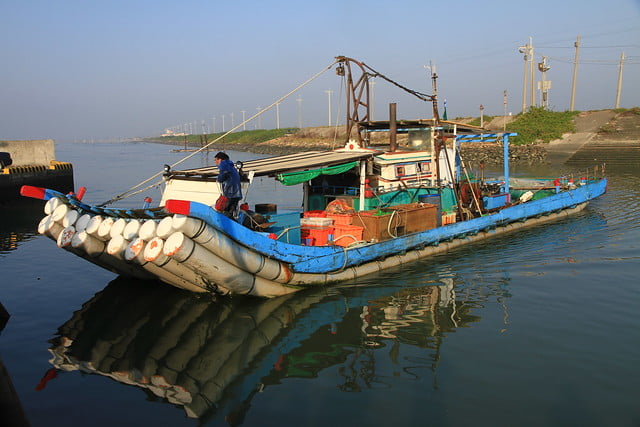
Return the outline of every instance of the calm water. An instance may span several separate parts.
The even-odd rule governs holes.
[[[640,294],[637,276],[640,271],[640,169],[617,170],[609,166],[609,192],[572,218],[502,237],[339,286],[267,301],[239,298],[211,301],[166,286],[126,280],[57,248],[51,240],[34,234],[42,208],[0,206],[0,300],[12,316],[0,336],[0,352],[30,422],[35,426],[64,425],[196,425],[303,426],[354,425],[521,426],[525,425],[640,426]],[[74,162],[76,186],[86,186],[89,202],[103,202],[181,158],[183,153],[170,153],[167,146],[148,144],[57,144],[57,159]],[[253,203],[275,202],[264,190],[276,187],[265,181],[248,194]],[[159,192],[149,191],[126,203],[137,208],[148,193],[157,201]],[[279,208],[294,207],[299,201],[279,194]],[[206,154],[190,159],[189,167],[207,163]],[[252,157],[236,152],[234,161]],[[534,172],[554,175],[548,167]]]

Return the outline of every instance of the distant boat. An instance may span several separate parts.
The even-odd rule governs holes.
[[[165,188],[159,208],[136,210],[116,209],[86,204],[81,198],[41,188],[23,187],[23,195],[47,200],[39,231],[57,241],[58,246],[121,275],[158,280],[190,291],[274,297],[306,288],[349,280],[490,237],[562,217],[582,210],[589,201],[605,193],[607,184],[603,169],[596,168],[588,174],[561,177],[549,183],[531,181],[523,188],[510,186],[508,150],[513,133],[485,134],[463,124],[439,120],[434,77],[434,95],[413,94],[433,104],[434,119],[396,120],[393,105],[389,122],[369,121],[367,100],[361,95],[367,93],[368,77],[375,74],[408,91],[363,63],[342,56],[337,59],[338,74],[347,74],[348,110],[347,138],[344,147],[329,151],[312,151],[238,163],[246,192],[255,177],[270,177],[295,191],[301,191],[302,212],[278,213],[276,204],[256,206],[253,212],[245,205],[231,219],[212,208],[219,194],[216,167],[164,171]],[[479,141],[503,144],[504,172],[500,180],[471,176],[460,154],[460,144]],[[388,150],[368,145],[370,133],[386,131],[390,137]],[[398,148],[396,133],[408,133],[407,147]],[[356,84],[351,73],[355,66],[363,72]]]

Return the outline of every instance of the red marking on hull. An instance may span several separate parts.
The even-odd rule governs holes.
[[[171,213],[178,214],[189,215],[190,211],[190,206],[191,202],[182,200],[167,200],[165,205],[165,209]]]

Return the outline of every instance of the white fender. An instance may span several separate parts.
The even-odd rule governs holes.
[[[105,217],[98,228],[96,237],[104,241],[108,241],[111,237],[110,233],[112,225],[113,225],[115,221],[113,217]]]
[[[62,225],[58,224],[57,222],[53,220],[52,215],[47,215],[41,220],[38,226],[38,233],[46,236],[56,241],[58,236],[63,229]]]
[[[62,225],[65,227],[74,226],[80,215],[78,211],[74,209],[70,209],[64,217],[62,221]]]
[[[84,214],[78,218],[75,224],[76,232],[85,231],[86,228],[92,217],[90,214]]]
[[[129,221],[126,225],[123,231],[123,237],[127,240],[132,241],[138,236],[139,230],[141,226],[141,221],[137,220],[133,220]]]
[[[157,223],[154,219],[147,219],[142,225],[138,233],[139,237],[143,240],[147,242],[156,237],[156,233]]]
[[[65,204],[61,203],[56,208],[51,215],[52,215],[53,220],[62,224],[62,221],[65,216],[70,210],[69,206]]]
[[[115,238],[117,236],[121,236],[127,224],[127,220],[123,218],[118,218],[112,225],[110,232],[110,236],[111,238]]]

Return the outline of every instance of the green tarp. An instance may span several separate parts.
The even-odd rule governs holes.
[[[282,174],[278,174],[276,179],[286,186],[294,185],[308,181],[321,175],[335,175],[343,173],[357,166],[359,162],[357,160],[349,163],[317,169]]]

